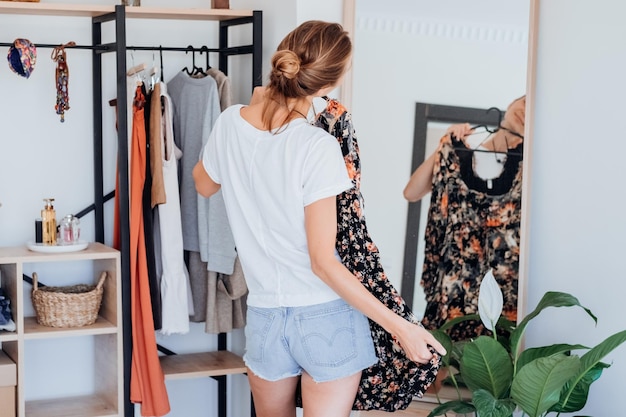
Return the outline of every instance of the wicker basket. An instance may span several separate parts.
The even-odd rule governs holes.
[[[107,276],[107,272],[102,272],[97,285],[89,285],[81,284],[72,286],[60,287],[45,286],[38,289],[37,273],[33,273],[33,288],[31,296],[36,315],[37,321],[40,325],[51,327],[80,327],[93,324],[97,318],[102,299],[104,282]]]

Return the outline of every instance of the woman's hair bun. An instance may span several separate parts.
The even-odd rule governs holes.
[[[290,50],[278,50],[274,55],[273,60],[273,64],[274,68],[280,72],[283,76],[289,79],[294,79],[298,74],[300,70],[301,61],[297,54]]]

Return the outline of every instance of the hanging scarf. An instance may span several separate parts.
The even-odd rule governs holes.
[[[75,46],[75,42],[68,42],[67,44],[61,45],[54,48],[51,55],[52,60],[56,62],[57,65],[55,73],[56,97],[56,101],[55,108],[56,114],[60,115],[60,121],[64,122],[65,111],[70,110],[69,101],[69,92],[68,88],[69,80],[69,69],[67,64],[65,47],[71,46]]]

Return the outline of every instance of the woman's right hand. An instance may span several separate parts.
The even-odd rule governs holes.
[[[439,354],[443,356],[447,354],[446,350],[436,338],[427,330],[423,326],[406,321],[402,319],[407,324],[403,324],[402,329],[393,336],[396,339],[408,358],[414,362],[423,364],[429,362],[432,358],[433,354],[431,348],[435,350]]]
[[[464,123],[460,124],[455,124],[448,127],[446,134],[453,136],[458,139],[463,139],[472,133],[473,131],[469,123]]]

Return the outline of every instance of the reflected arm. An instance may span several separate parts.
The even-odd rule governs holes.
[[[436,153],[433,153],[430,157],[425,160],[413,173],[403,192],[404,197],[410,202],[416,202],[420,200],[432,190],[432,184],[433,172],[435,164]],[[447,128],[446,135],[451,135],[458,138],[465,138],[473,132],[473,130],[469,123],[464,123],[460,124],[454,124]]]
[[[432,187],[432,180],[436,154],[433,153],[414,171],[404,189],[403,194],[405,198],[410,202],[414,202],[418,201],[431,191]]]

